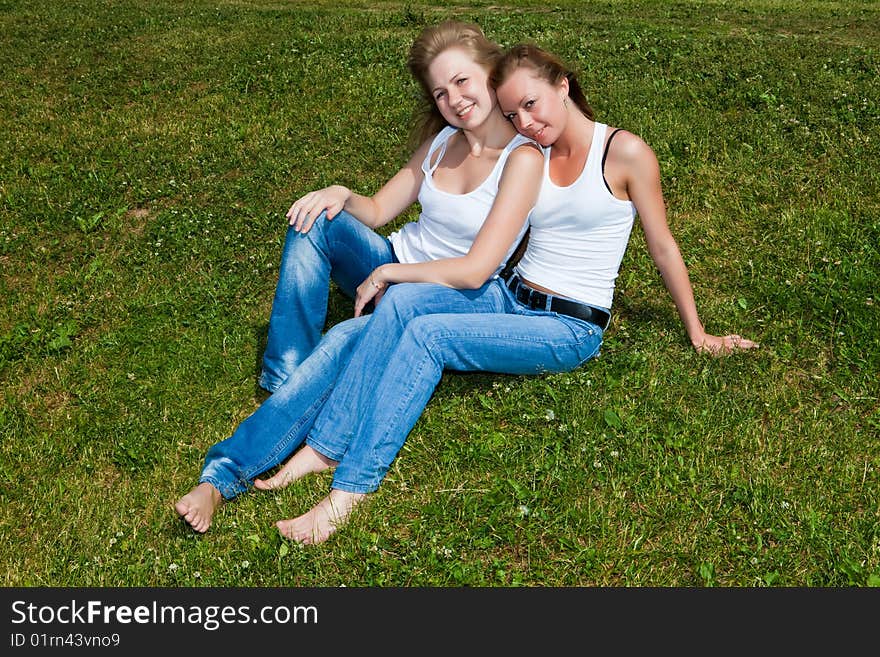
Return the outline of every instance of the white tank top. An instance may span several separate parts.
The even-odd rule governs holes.
[[[402,228],[389,236],[398,260],[403,263],[414,263],[463,256],[467,254],[477,234],[488,215],[498,191],[500,177],[509,154],[520,145],[535,142],[518,134],[506,145],[489,176],[474,190],[466,194],[454,194],[437,189],[433,180],[433,174],[443,157],[449,140],[459,129],[447,126],[437,134],[422,165],[423,179],[418,196],[421,212],[418,221],[405,224]],[[504,259],[510,258],[529,222],[525,222],[517,237]],[[503,263],[494,274],[501,270]],[[432,157],[439,150],[437,157]]]
[[[611,309],[615,282],[636,215],[634,203],[615,198],[606,185],[602,170],[603,150],[607,128],[606,124],[596,123],[592,142],[584,168],[579,177],[569,186],[559,187],[550,180],[549,169],[551,146],[545,149],[543,182],[538,200],[530,215],[531,230],[527,250],[515,269],[523,278],[563,296],[606,309]]]

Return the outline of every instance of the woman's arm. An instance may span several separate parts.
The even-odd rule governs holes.
[[[334,185],[307,193],[292,204],[286,216],[290,225],[298,232],[307,233],[321,212],[326,211],[326,219],[331,220],[343,209],[371,228],[381,227],[396,217],[417,200],[419,189],[423,179],[421,165],[428,152],[432,140],[430,138],[416,150],[405,165],[373,196],[363,196],[341,185]]]
[[[706,333],[697,311],[689,275],[678,246],[668,226],[665,205],[662,195],[659,166],[655,153],[642,139],[628,132],[622,132],[613,143],[613,159],[610,153],[606,166],[620,166],[624,172],[627,193],[634,204],[644,231],[649,252],[659,271],[676,307],[692,345],[698,352],[721,353],[739,349],[756,348],[757,344],[738,335],[717,336]]]
[[[528,217],[529,213],[536,202],[540,188],[543,165],[543,155],[537,147],[527,145],[516,149],[510,154],[499,182],[499,190],[488,215],[467,254],[461,257],[440,259],[428,262],[407,264],[395,263],[379,266],[358,288],[355,303],[355,316],[359,316],[367,303],[374,298],[377,302],[388,283],[425,282],[436,283],[459,289],[474,289],[483,285],[501,264]]]

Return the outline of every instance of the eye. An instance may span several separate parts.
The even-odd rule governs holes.
[[[506,119],[512,122],[516,119],[516,114],[514,113],[509,113],[505,115],[505,117]]]
[[[529,100],[524,104],[524,108],[528,110],[529,109],[530,109],[534,106],[535,102],[535,100]]]
[[[441,91],[439,92],[437,92],[434,97],[435,101],[437,101],[441,99],[445,94],[445,92]]]
[[[457,79],[456,83],[460,86],[467,82],[468,78],[467,77],[463,77],[458,79]]]

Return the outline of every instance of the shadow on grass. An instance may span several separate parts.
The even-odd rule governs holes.
[[[254,340],[257,347],[255,351],[255,359],[253,371],[254,393],[254,399],[261,404],[269,397],[271,393],[261,387],[259,381],[262,369],[262,359],[266,348],[268,332],[269,322],[267,321],[254,327]]]

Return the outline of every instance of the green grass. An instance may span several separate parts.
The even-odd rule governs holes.
[[[4,586],[667,586],[880,586],[880,414],[878,406],[880,269],[880,7],[875,3],[758,0],[754,2],[350,3],[169,2],[155,1],[80,2],[0,0],[0,395],[0,551]],[[487,374],[446,376],[379,490],[327,544],[309,550],[281,540],[272,522],[305,511],[327,491],[330,477],[317,476],[275,494],[247,494],[220,509],[207,536],[194,535],[175,516],[171,504],[195,483],[206,448],[229,434],[263,399],[255,385],[289,206],[303,192],[337,181],[371,193],[403,162],[416,90],[403,65],[408,45],[424,24],[453,16],[475,21],[504,45],[531,39],[574,63],[600,120],[635,131],[653,146],[660,160],[670,223],[690,269],[701,317],[710,333],[737,332],[760,341],[760,351],[715,360],[694,354],[637,228],[624,260],[602,357],[571,373],[531,378]],[[333,297],[333,321],[351,312],[346,299]]]

